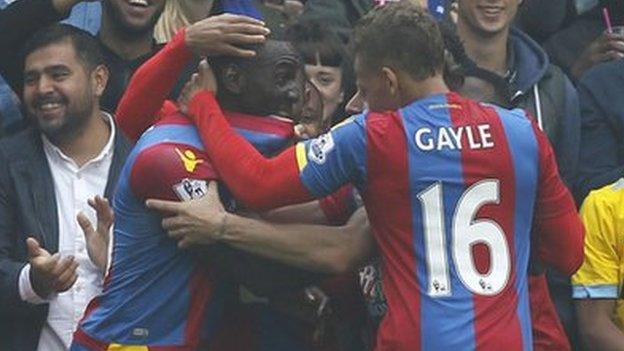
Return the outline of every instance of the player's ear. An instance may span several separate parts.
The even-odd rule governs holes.
[[[234,94],[239,94],[242,92],[244,84],[244,77],[241,70],[239,66],[233,63],[227,65],[223,71],[223,85],[226,90]]]
[[[399,80],[397,75],[392,68],[388,67],[382,67],[381,74],[385,85],[387,90],[391,96],[396,96],[399,92]]]

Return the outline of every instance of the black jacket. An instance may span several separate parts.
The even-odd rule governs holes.
[[[19,273],[26,263],[28,255],[25,241],[28,236],[36,237],[49,252],[54,253],[58,251],[58,218],[53,180],[49,166],[43,150],[41,138],[38,131],[31,127],[21,132],[0,141],[0,322],[3,335],[0,334],[0,350],[36,351],[37,346],[42,327],[47,317],[48,304],[32,305],[21,301],[18,288]],[[116,133],[112,162],[104,195],[109,199],[112,195],[120,172],[131,146],[120,133]]]

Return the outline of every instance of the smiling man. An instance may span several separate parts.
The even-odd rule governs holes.
[[[75,214],[88,209],[87,200],[97,195],[110,196],[128,149],[127,142],[116,132],[112,116],[100,110],[99,100],[106,86],[108,74],[96,41],[92,36],[68,25],[55,25],[34,35],[25,47],[23,100],[25,108],[34,126],[3,141],[0,145],[0,162],[3,166],[0,175],[0,310],[9,313],[0,317],[0,323],[8,332],[8,337],[2,341],[2,349],[32,351],[64,351],[68,349],[73,331],[89,300],[100,292],[103,278],[103,268],[91,256],[89,240],[81,236]]]

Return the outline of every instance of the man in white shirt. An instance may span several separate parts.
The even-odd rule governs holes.
[[[0,338],[0,350],[45,351],[68,350],[74,330],[90,300],[102,290],[105,260],[100,250],[105,250],[106,246],[86,242],[75,216],[82,212],[94,222],[95,214],[86,202],[96,195],[110,197],[129,148],[127,142],[116,132],[112,116],[100,110],[99,101],[108,79],[108,72],[96,41],[90,35],[66,25],[55,25],[37,34],[25,45],[23,103],[34,126],[0,142],[0,324],[6,336]]]

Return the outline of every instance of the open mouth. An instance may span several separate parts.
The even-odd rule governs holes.
[[[129,4],[132,6],[141,7],[141,8],[145,8],[149,6],[149,2],[146,0],[129,0]]]

